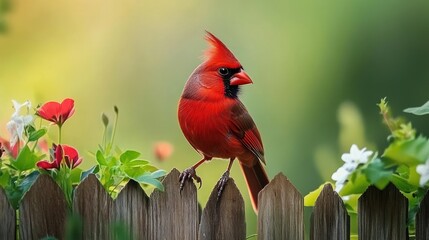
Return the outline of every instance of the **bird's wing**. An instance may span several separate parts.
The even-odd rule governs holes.
[[[249,150],[261,161],[265,164],[264,152],[262,143],[260,135],[258,130],[253,120],[242,103],[237,100],[236,104],[232,105],[231,112],[232,125],[231,130],[240,142]]]

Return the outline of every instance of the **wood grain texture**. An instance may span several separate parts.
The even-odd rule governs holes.
[[[82,221],[82,227],[83,231],[82,235],[82,239],[110,239],[110,228],[113,201],[109,195],[93,173],[91,174],[75,189],[75,193],[73,203],[73,211],[81,217]]]
[[[359,239],[395,240],[399,240],[408,239],[407,221],[408,211],[408,201],[396,188],[393,184],[389,184],[384,190],[380,190],[373,186],[370,186],[360,198],[358,202],[358,225]]]
[[[331,184],[326,184],[324,187],[315,204],[312,215],[311,219],[310,240],[329,240],[331,239],[346,240],[350,239],[349,226],[349,217],[346,209],[341,198],[337,193],[333,191]]]
[[[3,239],[15,239],[16,233],[16,213],[14,209],[12,207],[7,198],[7,196],[4,190],[0,186],[0,237]]]
[[[128,235],[133,239],[148,239],[147,235],[149,227],[148,228],[149,202],[149,198],[137,182],[130,180],[127,184],[122,190],[114,201],[113,206],[114,213],[113,214],[113,222],[118,223],[124,226],[128,231]]]
[[[165,178],[163,182],[165,189],[164,193],[156,189],[151,195],[150,200],[150,217],[148,239],[167,240],[173,239],[188,240],[193,240],[197,239],[199,220],[199,209],[197,199],[197,192],[194,183],[190,181],[187,181],[181,193],[179,190],[179,172],[177,169],[173,169]]]
[[[303,204],[303,199],[301,195],[297,190],[281,172],[259,193],[259,204],[258,227],[258,239],[267,240],[304,240],[304,235]]]
[[[215,186],[203,211],[199,231],[199,240],[220,240],[224,239],[233,240],[242,240],[246,239],[246,230],[244,201],[233,179],[229,179],[219,201],[217,198],[218,193],[217,186]]]
[[[68,207],[64,194],[57,183],[48,175],[42,173],[24,196],[19,207],[20,215],[19,217],[20,221],[20,239],[39,239],[48,236],[52,236],[58,239],[64,239],[65,230]]]
[[[418,211],[416,215],[416,240],[427,240],[429,237],[429,192],[426,192],[426,194],[424,198],[420,204],[420,208]]]

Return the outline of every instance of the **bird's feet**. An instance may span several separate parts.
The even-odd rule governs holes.
[[[199,182],[199,187],[200,189],[202,185],[202,181],[200,177],[196,175],[196,172],[194,168],[192,167],[189,168],[184,170],[179,176],[180,188],[180,193],[183,189],[184,185],[186,181],[186,180],[190,180],[194,179],[198,184]]]
[[[231,173],[228,171],[226,171],[219,180],[217,184],[218,195],[217,196],[217,200],[219,200],[226,185],[229,179],[229,175]]]

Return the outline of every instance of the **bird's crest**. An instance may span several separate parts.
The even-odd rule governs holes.
[[[211,33],[207,31],[206,32],[206,41],[210,44],[209,48],[205,51],[204,55],[206,59],[206,61],[217,63],[222,63],[227,65],[231,65],[233,64],[238,66],[228,66],[231,67],[240,67],[240,64],[231,51],[216,37]]]

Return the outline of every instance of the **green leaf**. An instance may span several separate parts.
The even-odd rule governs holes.
[[[383,159],[390,162],[395,165],[404,164],[410,166],[419,164],[425,162],[429,157],[429,144],[428,139],[422,136],[420,136],[412,140],[404,141],[396,141],[389,145],[386,149],[383,155]]]
[[[408,180],[396,174],[392,174],[389,180],[401,191],[403,192],[410,193],[417,190],[418,188],[418,186],[416,186],[408,182]]]
[[[134,178],[132,179],[140,183],[144,184],[148,184],[153,186],[162,191],[164,191],[164,187],[160,181],[154,178],[149,175],[143,175],[138,178]]]
[[[81,175],[83,171],[83,170],[79,168],[75,168],[71,170],[70,181],[71,179],[72,184],[76,184],[80,182]]]
[[[164,176],[166,175],[166,171],[164,170],[158,170],[153,172],[152,171],[151,177],[155,178],[159,178]]]
[[[10,178],[10,176],[9,172],[5,171],[1,171],[3,172],[0,172],[0,186],[4,188],[9,182]]]
[[[28,141],[36,141],[38,140],[47,133],[47,129],[45,128],[43,128],[36,131],[32,131],[34,132],[29,133],[29,137]]]
[[[29,145],[25,145],[21,150],[16,160],[11,160],[11,164],[17,169],[21,171],[29,170],[30,169],[35,168],[36,162],[42,159],[44,157],[42,156],[37,156],[32,152],[28,146]]]
[[[405,109],[404,112],[409,113],[416,115],[424,115],[429,114],[429,102],[428,100],[425,104],[419,107],[413,107]]]
[[[108,165],[106,160],[103,154],[100,150],[97,150],[96,155],[96,159],[99,165],[107,166]]]
[[[345,196],[353,194],[361,194],[366,191],[366,190],[370,185],[365,175],[360,171],[358,171],[353,174],[357,174],[353,177],[352,175],[352,180],[347,182],[343,188],[341,189],[340,194],[341,196]]]
[[[120,155],[120,160],[122,163],[126,163],[136,159],[141,155],[139,152],[131,150],[128,150],[126,151]]]
[[[165,170],[157,170],[157,171],[150,173],[146,173],[137,177],[130,178],[140,183],[147,184],[151,185],[161,190],[162,191],[164,191],[164,187],[162,184],[157,178],[159,178],[163,176],[165,176],[166,172]]]
[[[122,165],[129,167],[143,167],[149,164],[150,163],[146,160],[133,160],[129,162],[128,162]]]
[[[27,192],[36,180],[40,174],[40,172],[38,171],[33,171],[23,179],[23,180],[19,186],[21,190],[22,194],[21,198],[26,192]]]
[[[331,184],[331,185],[333,184],[329,182],[325,182],[316,189],[317,190],[312,191],[305,196],[304,199],[304,206],[309,207],[314,206],[316,201],[323,189],[326,183],[327,184]]]
[[[377,188],[382,189],[387,186],[390,181],[390,178],[394,171],[394,169],[392,168],[386,168],[385,164],[381,159],[377,158],[372,161],[366,168],[362,169],[362,174],[363,172],[366,176],[370,184],[375,185]]]

